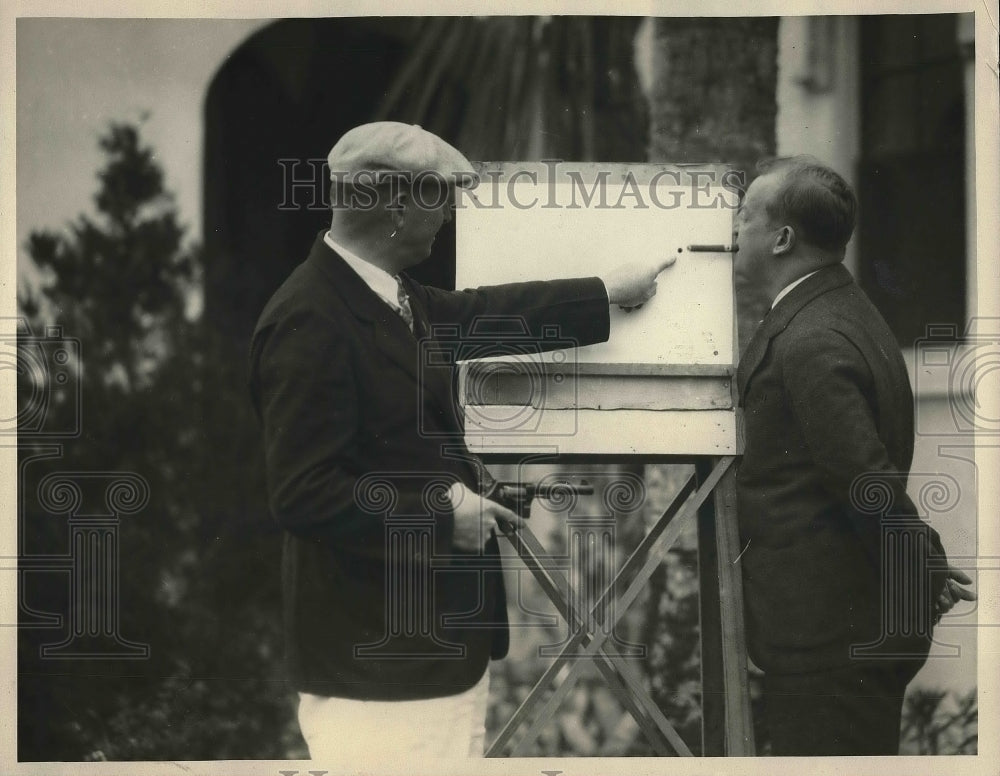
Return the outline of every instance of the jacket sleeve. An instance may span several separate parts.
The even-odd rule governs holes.
[[[580,346],[606,341],[611,333],[608,295],[603,282],[599,277],[566,280],[538,281],[488,286],[458,291],[445,291],[431,287],[418,287],[432,326],[438,325],[456,327],[457,339],[487,340],[476,355],[489,356],[489,339],[506,342],[517,337],[530,339],[541,350]]]
[[[359,437],[359,397],[347,342],[335,332],[334,323],[306,310],[282,319],[258,331],[252,343],[250,357],[250,384],[252,397],[263,426],[266,480],[272,514],[282,527],[303,539],[335,544],[360,555],[379,556],[385,555],[385,525],[378,512],[388,497],[403,514],[423,514],[422,503],[427,500],[426,483],[367,476],[357,468]],[[434,499],[438,546],[449,547],[453,530],[453,513],[441,499]]]
[[[782,374],[793,412],[814,462],[822,472],[825,486],[834,499],[843,505],[866,550],[878,566],[882,555],[882,517],[929,533],[931,555],[936,556],[935,568],[944,560],[944,552],[937,532],[920,519],[917,508],[906,492],[907,474],[896,467],[879,435],[875,412],[873,378],[863,355],[844,335],[834,330],[820,330],[793,339],[782,354]],[[886,514],[874,514],[861,507],[855,486],[861,476],[888,494]],[[932,583],[934,595],[944,586],[943,576],[937,572]]]

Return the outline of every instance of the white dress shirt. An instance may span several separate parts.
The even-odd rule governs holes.
[[[362,258],[335,241],[328,231],[324,236],[324,240],[329,247],[339,254],[360,277],[375,293],[395,310],[399,311],[398,296],[399,283],[396,278],[385,271]]]
[[[777,303],[789,293],[797,286],[820,270],[816,270],[801,277],[784,287],[775,298],[771,306],[773,310]]]

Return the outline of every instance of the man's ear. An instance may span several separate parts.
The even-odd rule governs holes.
[[[405,222],[405,211],[401,209],[390,209],[388,211],[394,235],[399,229],[402,228]]]
[[[397,190],[392,195],[389,204],[387,208],[394,231],[402,228],[409,203],[409,195],[406,191]]]
[[[776,234],[774,243],[772,249],[772,254],[776,256],[783,256],[788,254],[795,246],[797,237],[793,227],[786,225],[779,228]]]

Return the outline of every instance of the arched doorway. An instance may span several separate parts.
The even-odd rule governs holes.
[[[322,164],[332,144],[347,128],[382,118],[418,123],[455,143],[472,158],[486,160],[554,158],[617,162],[644,160],[647,153],[647,110],[633,62],[633,41],[639,17],[377,17],[281,20],[261,29],[238,48],[212,80],[206,100],[204,208],[206,322],[244,346],[263,304],[293,267],[303,260],[316,234],[328,223],[325,189],[317,203],[314,189],[323,183]],[[430,258],[410,273],[420,281],[446,288],[454,287],[454,227],[444,227]],[[291,188],[292,181],[316,181]]]

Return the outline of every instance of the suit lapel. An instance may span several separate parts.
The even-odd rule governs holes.
[[[737,384],[739,391],[741,405],[745,396],[747,386],[750,378],[762,362],[774,332],[769,320],[772,316],[768,313],[757,328],[740,359],[737,370]]]
[[[325,241],[321,231],[307,260],[314,264],[328,278],[348,309],[359,319],[373,327],[374,339],[379,350],[429,392],[444,408],[450,405],[450,384],[444,381],[438,369],[421,369],[420,360],[422,356],[416,339],[400,315],[375,293]],[[424,326],[428,317],[411,292],[410,301],[415,320],[419,316]]]
[[[399,366],[414,377],[418,377],[416,343],[402,318],[363,281],[338,254],[328,246],[320,233],[308,258],[328,278],[348,309],[359,319],[373,325],[376,344],[383,353]]]
[[[774,337],[783,331],[800,310],[816,298],[832,290],[853,282],[852,276],[841,263],[821,270],[798,285],[767,314],[752,338],[740,360],[737,371],[737,381],[740,397],[740,405],[744,402],[749,383],[754,374],[760,366]]]

